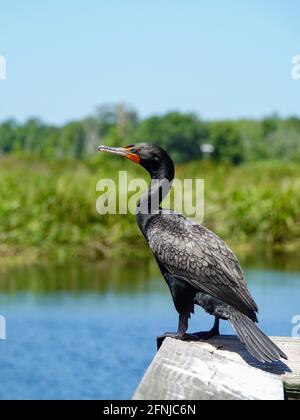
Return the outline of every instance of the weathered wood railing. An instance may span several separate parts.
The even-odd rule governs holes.
[[[300,339],[286,338],[271,338],[280,346],[290,359],[286,362],[279,362],[271,364],[262,364],[254,360],[237,338],[227,336],[210,340],[209,342],[184,342],[168,338],[164,342],[148,369],[133,397],[136,400],[269,400],[300,399]]]

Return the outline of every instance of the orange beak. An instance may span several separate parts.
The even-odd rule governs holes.
[[[98,147],[98,151],[103,152],[105,152],[119,155],[127,158],[135,163],[140,163],[141,158],[136,154],[130,152],[131,148],[122,147],[120,148],[116,148],[110,147],[103,145],[102,145]]]

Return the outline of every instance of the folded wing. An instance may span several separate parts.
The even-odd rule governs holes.
[[[149,245],[157,259],[171,275],[186,282],[197,290],[208,294],[230,305],[256,322],[258,309],[248,290],[244,275],[237,259],[225,243],[220,238],[204,227],[193,223],[180,215],[162,212],[154,217],[148,225],[146,234]]]

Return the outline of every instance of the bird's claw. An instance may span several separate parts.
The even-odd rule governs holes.
[[[216,330],[210,330],[212,331],[202,332],[198,332],[193,334],[197,340],[201,340],[206,341],[212,338],[220,336],[220,332]]]
[[[213,329],[212,330],[205,332],[199,332],[191,334],[183,333],[166,333],[162,335],[157,337],[157,350],[159,350],[165,338],[171,338],[183,341],[197,341],[201,340],[206,341],[210,339],[215,337],[220,336],[220,334],[219,330]]]
[[[165,338],[171,338],[183,341],[194,341],[198,340],[197,336],[193,335],[195,334],[179,333],[166,333],[162,335],[157,337],[157,350],[159,350]]]

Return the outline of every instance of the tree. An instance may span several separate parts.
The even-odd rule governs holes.
[[[229,162],[235,165],[240,164],[244,159],[244,152],[241,137],[239,132],[233,123],[229,122],[220,122],[216,123],[212,123],[210,127],[210,132],[211,142],[215,148],[213,156],[216,161],[220,161]]]
[[[65,156],[73,158],[80,158],[83,156],[85,148],[86,132],[85,134],[84,124],[80,122],[72,122],[63,127],[60,134],[58,148],[59,146],[59,152],[61,156]]]
[[[143,142],[156,143],[167,149],[172,155],[177,162],[181,162],[197,158],[201,156],[200,145],[206,141],[208,137],[208,129],[206,124],[202,122],[193,114],[181,114],[176,112],[172,112],[162,116],[155,116],[144,120],[135,132],[133,142]]]
[[[139,119],[136,111],[131,107],[125,104],[119,103],[118,104],[108,105],[98,107],[97,112],[95,117],[94,117],[97,122],[99,129],[98,133],[101,139],[105,139],[105,143],[109,145],[123,145],[127,143],[128,139],[136,128],[138,124]]]

